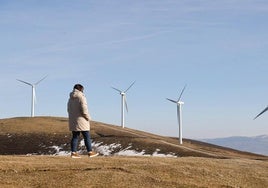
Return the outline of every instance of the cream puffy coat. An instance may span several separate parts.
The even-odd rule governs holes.
[[[88,110],[87,101],[85,95],[80,91],[76,89],[75,89],[70,93],[70,97],[68,101],[67,109],[69,117],[69,130],[72,131],[89,131],[90,129],[90,122],[91,118]]]

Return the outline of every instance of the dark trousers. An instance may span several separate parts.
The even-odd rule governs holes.
[[[88,152],[92,151],[91,140],[90,134],[89,131],[72,131],[71,149],[72,152],[76,152],[78,147],[78,142],[80,134],[81,133],[82,133],[84,140],[85,145]]]

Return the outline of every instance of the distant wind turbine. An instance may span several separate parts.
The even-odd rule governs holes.
[[[268,110],[268,106],[254,118],[254,120],[260,116],[261,115]]]
[[[126,92],[134,85],[135,81],[124,91],[122,91],[116,88],[112,87],[114,90],[118,91],[121,96],[121,125],[123,129],[125,125],[124,118],[124,113],[125,107],[127,112],[128,112],[128,110],[126,98]]]
[[[46,75],[45,77],[40,80],[37,82],[33,84],[31,83],[29,83],[25,81],[17,79],[19,81],[23,83],[31,86],[32,88],[32,94],[31,109],[31,117],[34,117],[35,113],[34,115],[34,110],[36,98],[35,89],[37,85],[47,77]]]
[[[186,87],[186,85],[185,85],[181,92],[179,97],[177,101],[167,98],[167,100],[171,101],[172,102],[177,104],[177,115],[179,127],[179,143],[182,144],[182,117],[181,108],[182,104],[183,104],[185,103],[181,101],[181,98],[184,91]]]

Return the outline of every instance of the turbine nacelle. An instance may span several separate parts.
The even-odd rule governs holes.
[[[167,100],[168,100],[179,105],[181,105],[185,103],[182,101],[177,101],[167,98]]]
[[[181,101],[180,101],[179,101],[176,103],[181,105],[185,103]]]

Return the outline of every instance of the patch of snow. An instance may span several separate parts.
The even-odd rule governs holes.
[[[120,156],[148,156],[143,154],[146,152],[144,150],[140,152],[138,152],[134,150],[131,150],[125,149],[123,150],[118,152],[113,155]]]
[[[174,153],[166,154],[161,154],[157,153],[161,150],[160,149],[156,149],[156,150],[152,155],[152,156],[157,157],[172,157],[176,158],[177,157]]]
[[[107,156],[111,155],[114,150],[122,147],[120,146],[122,145],[114,143],[109,145],[100,145],[103,143],[97,143],[93,142],[92,145],[93,148],[95,148],[95,150],[105,156]]]
[[[99,153],[104,156],[112,156],[110,155],[118,156],[144,156],[151,157],[149,156],[158,157],[177,157],[176,154],[172,153],[166,154],[162,154],[160,153],[160,149],[156,149],[152,154],[146,154],[146,151],[144,150],[140,151],[140,152],[133,149],[132,148],[132,144],[130,143],[128,147],[124,148],[122,148],[121,144],[115,143],[109,145],[105,144],[104,143],[104,146],[102,142],[96,143],[98,142],[92,142],[92,148]],[[70,155],[71,151],[64,151],[62,147],[58,146],[51,146],[50,148],[54,149],[55,151],[56,152],[52,155],[61,156],[65,156]],[[85,147],[84,140],[81,140],[78,147],[82,149],[78,150],[78,153],[84,153],[85,151]],[[117,151],[119,152],[114,152]]]
[[[66,151],[61,151],[62,149],[62,147],[58,146],[51,146],[50,148],[57,150],[55,151],[57,152],[53,155],[66,156],[70,154],[70,152]]]

